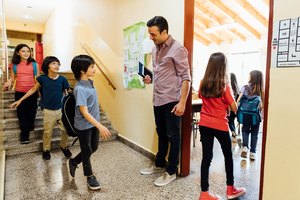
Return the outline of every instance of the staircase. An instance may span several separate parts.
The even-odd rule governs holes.
[[[42,110],[38,107],[35,122],[35,127],[34,131],[30,132],[30,144],[20,144],[19,138],[20,134],[19,124],[18,121],[16,111],[15,109],[11,109],[8,107],[14,100],[14,91],[5,91],[3,97],[4,109],[0,109],[0,112],[4,112],[4,129],[3,127],[4,133],[4,138],[3,136],[4,144],[4,148],[6,151],[6,155],[13,155],[25,153],[42,151],[42,146],[43,140],[42,142],[43,130],[43,115]],[[118,133],[114,130],[110,121],[100,107],[100,119],[102,120],[99,122],[109,129],[112,134],[110,140],[116,139]],[[57,125],[53,131],[52,138],[51,149],[59,148],[60,138],[60,131]],[[74,87],[75,82],[74,77],[72,73],[64,72],[66,73],[59,73],[67,78],[71,87]],[[75,138],[69,137],[69,145],[71,145]],[[76,142],[75,145],[79,145],[79,142]]]

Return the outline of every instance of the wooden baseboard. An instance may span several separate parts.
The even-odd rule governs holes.
[[[0,150],[0,200],[4,200],[4,195],[5,187],[4,183],[5,177],[5,150]]]

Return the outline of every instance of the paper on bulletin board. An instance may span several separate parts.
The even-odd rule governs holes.
[[[123,83],[124,87],[128,89],[137,88],[144,88],[145,85],[142,79],[138,74],[139,62],[145,64],[145,54],[150,53],[154,45],[152,41],[151,42],[147,33],[147,27],[144,22],[140,22],[123,29],[124,40],[123,59]]]
[[[273,28],[272,49],[272,61],[271,66],[274,67],[300,67],[300,17],[296,18],[293,18],[281,20],[274,24]]]

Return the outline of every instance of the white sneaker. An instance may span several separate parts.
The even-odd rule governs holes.
[[[165,171],[165,168],[157,167],[156,168],[155,164],[154,164],[148,168],[145,168],[140,171],[141,174],[144,175],[148,175],[156,173],[160,173]]]
[[[248,148],[244,146],[241,153],[241,157],[246,158],[247,158],[248,150]]]
[[[154,185],[159,187],[164,186],[168,184],[172,181],[176,179],[176,173],[172,174],[174,175],[169,175],[169,173],[168,172],[164,172],[162,176],[155,180]]]
[[[255,160],[256,156],[255,158],[255,153],[251,152],[250,155],[250,160]]]

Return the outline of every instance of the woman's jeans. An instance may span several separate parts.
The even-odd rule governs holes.
[[[165,167],[166,163],[165,157],[166,157],[168,151],[169,141],[170,143],[170,149],[168,159],[168,164],[165,170],[171,175],[177,172],[177,168],[179,161],[180,139],[180,127],[181,117],[177,116],[173,113],[170,112],[178,102],[173,102],[160,106],[154,106],[154,113],[155,117],[156,129],[158,136],[158,152],[156,156],[156,161],[155,163],[156,167]]]
[[[260,127],[260,123],[257,125],[251,125],[243,124],[242,129],[243,143],[243,147],[245,147],[249,148],[249,136],[251,133],[251,141],[250,148],[250,152],[255,153],[256,153],[256,149],[258,137],[259,127]]]
[[[93,153],[98,149],[99,139],[99,132],[97,128],[94,127],[89,129],[83,130],[77,130],[78,136],[79,139],[81,152],[73,159],[74,164],[80,164],[82,161],[83,165],[84,176],[89,176],[93,175],[92,167],[91,165],[90,158],[92,154]]]
[[[201,138],[202,146],[202,153],[201,174],[201,190],[204,191],[208,191],[209,187],[209,168],[213,157],[213,153],[214,139],[215,138],[218,140],[221,146],[222,150],[225,160],[226,181],[227,185],[234,185],[233,166],[232,149],[230,136],[228,131],[223,131],[206,127],[204,126],[199,126]]]

